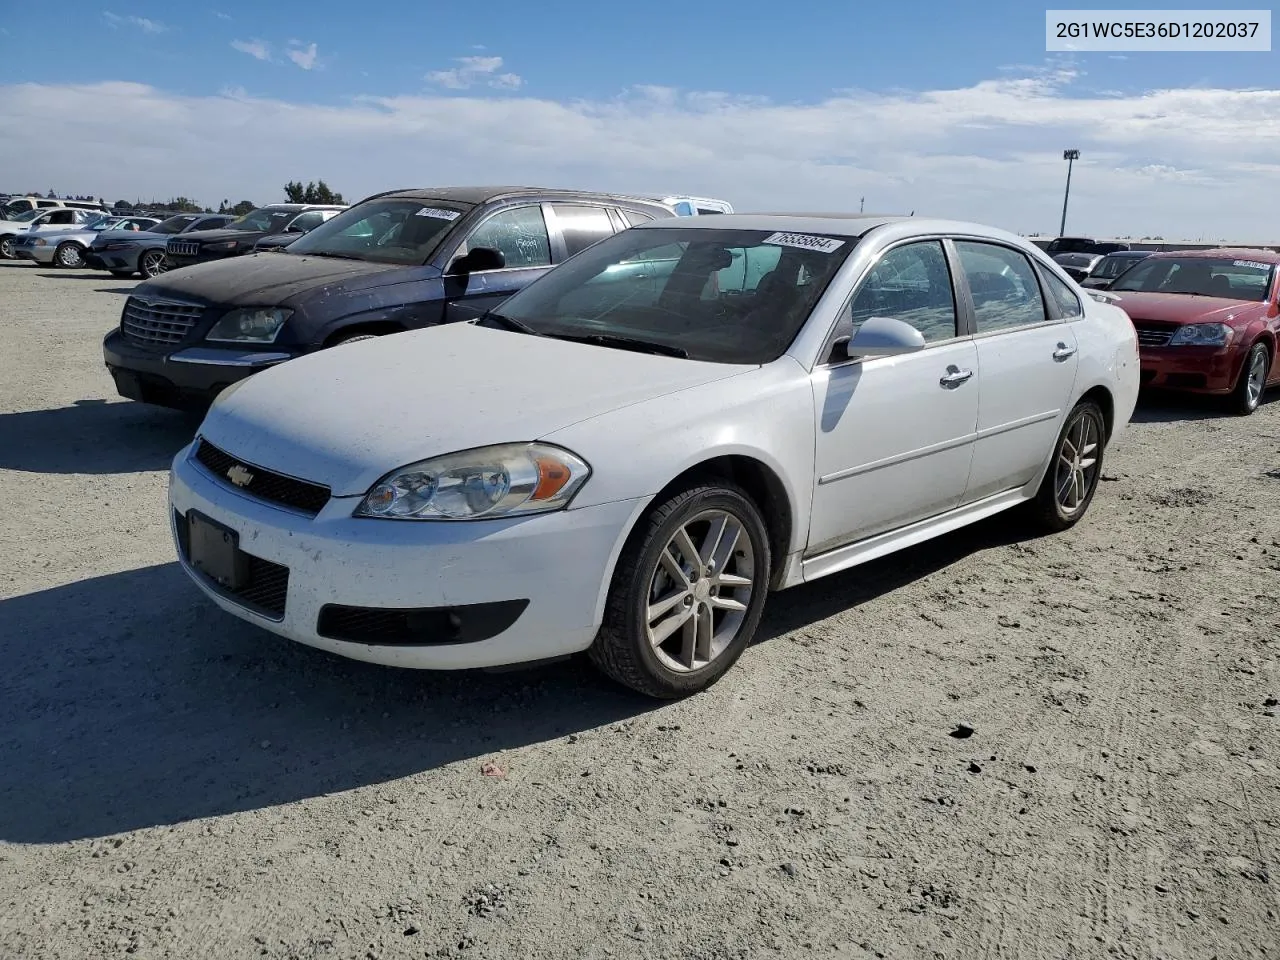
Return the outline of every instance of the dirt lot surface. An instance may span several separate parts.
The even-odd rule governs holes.
[[[1105,482],[1086,521],[1069,534],[1030,540],[1003,518],[771,600],[761,642],[707,695],[660,707],[612,687],[577,662],[506,674],[421,674],[351,663],[274,638],[215,610],[176,567],[165,521],[166,464],[197,426],[189,417],[117,400],[100,358],[100,336],[115,323],[129,284],[100,275],[0,262],[0,958],[402,958],[1080,957],[1255,958],[1280,956],[1280,671],[1280,397],[1247,419],[1199,403],[1148,402],[1106,463]]]

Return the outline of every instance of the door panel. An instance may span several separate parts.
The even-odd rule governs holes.
[[[956,253],[972,297],[978,366],[981,372],[973,466],[963,500],[967,503],[1031,482],[1051,452],[1073,391],[1078,363],[1077,346],[1072,324],[1051,319],[1036,271],[1023,253],[1004,246],[969,241],[955,241]]]
[[[810,555],[945,512],[959,504],[969,476],[978,406],[977,349],[971,340],[958,340],[904,356],[871,360],[815,370],[813,378],[817,424],[816,479],[809,537]],[[956,371],[972,371],[973,377],[957,385],[943,386],[941,379]]]

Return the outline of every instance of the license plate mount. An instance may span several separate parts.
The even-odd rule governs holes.
[[[242,589],[249,582],[249,557],[239,549],[237,532],[193,510],[187,513],[189,562],[191,566],[226,589],[234,591]]]

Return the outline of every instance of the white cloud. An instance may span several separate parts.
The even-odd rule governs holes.
[[[236,91],[192,98],[133,83],[0,85],[0,165],[15,182],[83,180],[83,158],[64,151],[35,155],[20,145],[32,142],[94,142],[93,192],[102,195],[188,195],[213,203],[232,195],[265,200],[296,175],[297,156],[324,155],[327,181],[350,198],[421,181],[421,156],[431,153],[433,183],[523,182],[647,193],[667,192],[724,197],[743,210],[857,210],[860,196],[869,210],[964,218],[1025,232],[1057,230],[1066,170],[1061,149],[1077,146],[1068,228],[1077,233],[1208,237],[1244,242],[1280,242],[1280,90],[1172,89],[1105,97],[1078,91],[1070,71],[1054,70],[923,92],[846,91],[813,103],[775,103],[762,98],[652,87],[594,101],[447,95],[363,96],[341,104],[283,102]],[[251,164],[244,163],[245,142],[256,144]],[[500,77],[500,64],[480,73]],[[184,164],[168,162],[180,150]]]
[[[123,17],[110,11],[103,11],[103,19],[108,25],[115,29],[126,23],[138,28],[145,33],[154,35],[165,32],[169,29],[167,25],[159,21],[136,16]]]
[[[265,41],[256,38],[249,41],[233,40],[230,45],[236,50],[249,55],[259,60],[266,61],[271,60],[270,45]]]
[[[426,79],[431,83],[447,89],[459,90],[468,89],[479,84],[485,84],[493,88],[511,90],[517,89],[523,85],[523,79],[515,73],[497,73],[505,61],[499,56],[468,56],[454,59],[460,66],[450,69],[433,71],[427,74]]]
[[[218,19],[226,21],[230,21],[234,18],[224,12],[220,11],[214,11],[214,14]]]
[[[303,70],[311,70],[316,65],[318,49],[314,42],[305,47],[298,46],[287,51],[287,57]],[[290,41],[296,44],[297,41]]]

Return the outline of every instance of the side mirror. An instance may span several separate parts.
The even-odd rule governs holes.
[[[922,332],[902,321],[886,317],[870,317],[864,322],[851,339],[842,338],[835,341],[833,352],[839,359],[868,358],[894,356],[917,352],[927,346]]]
[[[475,272],[503,269],[505,265],[505,258],[501,251],[493,248],[483,247],[477,247],[472,249],[466,254],[454,260],[448,272],[455,275],[465,275]]]

